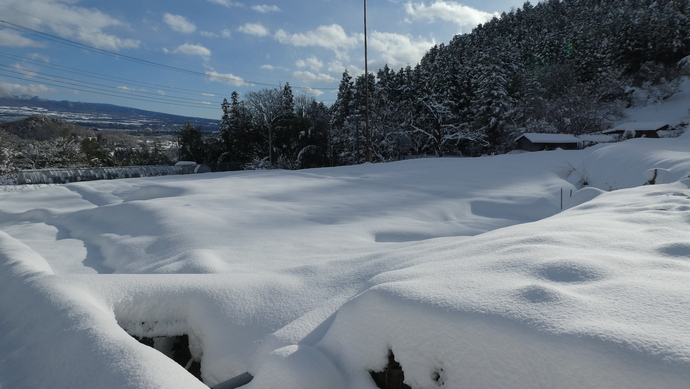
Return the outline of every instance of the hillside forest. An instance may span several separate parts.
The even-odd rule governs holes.
[[[601,131],[619,119],[624,108],[666,98],[675,91],[680,78],[690,71],[690,2],[686,0],[550,0],[533,5],[529,3],[477,27],[471,33],[455,36],[449,43],[433,46],[416,66],[393,70],[385,66],[374,74],[353,78],[347,70],[343,73],[335,103],[329,108],[306,96],[294,97],[290,86],[247,93],[242,100],[233,92],[223,117],[221,150],[206,154],[212,159],[247,162],[262,161],[284,168],[302,168],[363,163],[370,155],[371,161],[388,161],[411,157],[457,155],[474,156],[512,151],[517,135],[526,132],[581,134]],[[368,133],[365,114],[367,103],[369,108]]]

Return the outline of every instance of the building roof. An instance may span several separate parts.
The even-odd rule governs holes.
[[[602,132],[603,134],[622,133],[636,131],[657,131],[663,129],[669,125],[665,122],[627,122],[629,123],[624,123],[610,129],[608,129]]]
[[[580,139],[585,142],[604,143],[611,142],[615,140],[615,137],[610,135],[592,134],[583,134],[576,136]]]
[[[523,137],[524,137],[534,144],[554,144],[575,143],[580,144],[582,140],[572,135],[566,134],[556,134],[534,133],[525,133],[516,139],[516,141]]]

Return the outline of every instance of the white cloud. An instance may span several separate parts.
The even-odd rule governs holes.
[[[468,30],[488,21],[499,14],[495,13],[489,13],[452,1],[442,1],[438,0],[428,6],[424,2],[413,4],[412,2],[408,2],[405,7],[407,14],[414,19],[423,19],[432,22],[438,19],[444,21],[453,23]]]
[[[211,3],[221,5],[229,8],[234,7],[243,7],[243,4],[241,3],[228,0],[207,0]]]
[[[303,89],[306,94],[316,97],[324,94],[324,92],[318,89],[314,89],[309,87],[306,87]]]
[[[273,71],[274,70],[288,71],[291,70],[287,68],[282,66],[276,66],[268,64],[265,64],[260,66],[260,69],[269,70]]]
[[[175,15],[168,13],[164,13],[163,20],[172,30],[186,34],[193,33],[196,29],[196,25],[183,16],[179,15]]]
[[[301,60],[303,59],[298,60],[295,65],[300,68],[305,67],[311,69],[315,71],[320,71],[323,67],[324,65],[322,61],[317,58],[313,56],[312,57],[305,59],[307,60]]]
[[[212,103],[207,101],[200,101],[201,104],[208,105],[212,105]]]
[[[225,74],[219,73],[215,71],[206,71],[206,77],[212,81],[226,83],[230,85],[236,86],[253,85],[246,82],[240,77],[229,73]]]
[[[180,53],[188,55],[199,56],[208,59],[211,55],[211,51],[207,48],[203,46],[191,44],[184,44],[180,46],[173,50],[173,53]]]
[[[126,86],[118,86],[116,89],[123,91],[135,91],[135,89],[130,88]]]
[[[300,47],[305,47],[310,46],[321,47],[333,50],[337,52],[355,47],[358,43],[358,38],[354,36],[348,36],[341,26],[335,24],[327,26],[319,26],[314,30],[303,33],[290,34],[281,29],[275,33],[274,38],[284,44],[289,44]]]
[[[224,29],[218,34],[213,32],[207,31],[201,31],[200,34],[201,35],[205,37],[212,38],[228,38],[228,39],[232,37],[232,33],[229,29]]]
[[[338,81],[329,75],[321,73],[314,73],[307,71],[296,71],[292,73],[293,77],[301,80],[308,83],[315,82],[321,82],[326,83]]]
[[[368,39],[369,55],[369,71],[375,71],[381,68],[386,64],[393,70],[409,65],[413,66],[418,63],[428,50],[436,43],[432,38],[416,37],[409,35],[376,31],[372,31],[369,35]],[[355,63],[345,61],[341,58],[335,58],[328,63],[325,70],[331,74],[338,74],[338,78],[346,68],[350,75],[354,77],[358,76],[364,73],[364,66],[363,61]],[[363,35],[358,37],[363,39]]]
[[[117,50],[128,48],[137,48],[140,44],[139,40],[122,38],[103,32],[105,28],[121,27],[125,24],[115,18],[108,15],[95,8],[77,7],[74,0],[4,0],[3,5],[7,8],[15,9],[20,12],[9,12],[3,13],[3,20],[32,29],[42,31],[49,31],[63,38],[74,40],[102,49]],[[30,43],[25,40],[20,40],[23,44]]]
[[[25,78],[31,78],[36,77],[37,73],[31,70],[25,68],[20,64],[14,64],[12,67],[16,70],[20,72]]]
[[[363,62],[361,65],[345,64],[339,60],[332,60],[328,65],[327,71],[331,73],[338,75],[338,81],[340,81],[343,72],[347,69],[350,76],[354,77],[360,75],[364,73]]]
[[[49,57],[45,55],[36,53],[33,53],[26,56],[31,59],[38,60],[42,61],[46,63],[50,63],[50,57]]]
[[[368,43],[372,59],[376,67],[381,67],[386,63],[392,68],[403,67],[409,64],[413,66],[419,62],[424,55],[436,42],[420,37],[416,38],[406,35],[373,31],[368,39]]]
[[[10,30],[6,29],[2,29],[0,32],[0,46],[9,47],[45,47],[45,44],[30,39],[23,36],[17,32]]]
[[[161,90],[157,90],[156,92],[160,95],[162,96],[166,96],[167,95],[166,92],[165,92]]]
[[[328,66],[327,70],[332,73],[337,73],[342,74],[347,67],[340,61],[336,60],[332,60],[328,65]]]
[[[242,32],[246,34],[253,35],[261,37],[269,35],[269,32],[267,28],[260,24],[246,23],[238,28],[238,31]]]
[[[275,5],[267,5],[263,4],[265,5],[255,5],[250,8],[253,10],[262,13],[276,12],[280,12],[281,11],[279,7]]]
[[[140,41],[131,39],[123,39],[115,37],[115,36],[102,33],[94,33],[90,34],[86,33],[79,33],[76,39],[101,49],[116,50],[131,48],[138,48],[140,45]]]
[[[44,85],[35,85],[37,84],[25,85],[15,84],[6,82],[0,79],[0,90],[4,92],[9,95],[32,95],[32,96],[51,93],[55,93],[58,91],[56,89],[50,88]]]
[[[210,93],[202,93],[203,96],[210,97],[214,97],[217,95]]]

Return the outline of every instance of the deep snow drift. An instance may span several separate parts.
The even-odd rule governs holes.
[[[467,159],[424,159],[396,163],[298,171],[240,172],[79,183],[0,195],[0,388],[204,388],[203,384],[165,355],[136,341],[131,335],[152,337],[188,334],[192,355],[201,362],[201,376],[209,386],[249,371],[255,378],[245,388],[375,388],[367,371],[382,370],[392,349],[411,388],[689,388],[690,377],[690,134],[671,139],[637,139],[575,151],[556,151]],[[653,177],[656,168],[655,185],[643,185]]]

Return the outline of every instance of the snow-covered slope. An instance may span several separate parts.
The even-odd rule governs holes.
[[[375,388],[367,371],[382,370],[392,349],[411,388],[689,388],[690,379],[690,134],[671,139],[637,139],[575,151],[557,151],[467,159],[426,159],[383,164],[300,171],[253,171],[82,183],[0,194],[0,388],[201,388],[206,387],[169,358],[129,336],[189,335],[191,353],[200,361],[205,384],[214,385],[248,371],[256,377],[246,388]],[[643,186],[654,176],[656,184]]]

